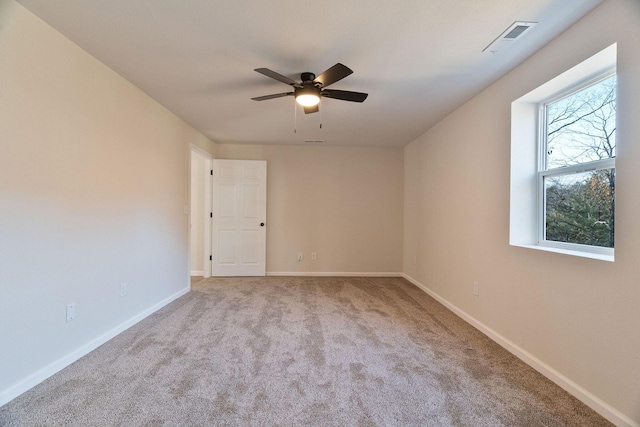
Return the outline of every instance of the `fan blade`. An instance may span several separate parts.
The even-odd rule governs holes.
[[[262,74],[266,76],[274,79],[286,84],[290,85],[295,86],[299,85],[299,82],[296,81],[285,76],[275,72],[266,68],[260,68],[253,70],[255,71]]]
[[[319,104],[314,105],[316,106],[305,106],[304,108],[305,114],[309,114],[314,113],[319,111]]]
[[[324,72],[314,80],[314,83],[321,83],[324,88],[344,78],[353,73],[353,71],[341,63],[336,64]]]
[[[261,101],[278,98],[287,96],[292,95],[295,93],[293,92],[288,92],[286,93],[281,93],[270,95],[263,96],[251,98],[252,100],[257,101]]]
[[[336,90],[332,90],[328,89],[326,90],[322,90],[321,95],[325,97],[342,100],[356,102],[363,102],[367,98],[368,94],[364,93],[348,91]]]

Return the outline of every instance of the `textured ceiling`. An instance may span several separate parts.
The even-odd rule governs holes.
[[[92,55],[123,76],[208,137],[220,143],[304,144],[304,140],[325,140],[327,145],[404,146],[563,31],[603,0],[349,0],[296,1],[148,0],[17,0],[23,5]],[[292,96],[256,103],[251,97],[289,91],[288,86],[257,73],[252,69],[265,67],[297,80],[301,72],[309,71],[317,75],[338,62],[348,65],[355,73],[330,88],[370,93],[368,99],[361,104],[324,98],[321,105],[321,113],[306,115],[299,109],[297,116],[297,133],[294,133],[294,102]],[[538,25],[507,49],[497,54],[481,51],[515,21],[538,21]]]

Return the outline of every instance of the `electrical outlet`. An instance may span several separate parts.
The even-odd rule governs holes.
[[[298,262],[301,262],[303,259],[303,252],[299,252],[298,255]]]
[[[71,303],[73,304],[68,304],[66,307],[66,322],[70,322],[74,320],[75,318],[75,303]]]
[[[473,293],[475,296],[479,296],[479,283],[477,282],[473,282]]]
[[[311,259],[315,261],[316,259],[317,261],[317,254],[316,252],[312,252],[311,257]]]
[[[122,297],[126,296],[127,292],[127,284],[126,282],[122,282],[120,285],[120,297]]]

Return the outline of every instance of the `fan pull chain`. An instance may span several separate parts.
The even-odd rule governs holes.
[[[294,108],[294,134],[297,133],[297,111],[295,97],[294,100],[293,104]]]
[[[322,129],[322,114],[323,108],[319,108],[320,112],[319,110],[320,116],[320,121],[319,128]],[[319,101],[319,107],[321,107],[321,101]]]

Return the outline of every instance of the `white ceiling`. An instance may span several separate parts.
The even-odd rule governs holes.
[[[321,0],[314,2],[287,0],[17,0],[23,5],[77,44],[213,140],[220,143],[304,144],[304,140],[325,140],[327,145],[404,146],[552,39],[603,0]],[[330,88],[370,93],[368,99],[361,104],[324,98],[320,113],[307,115],[298,110],[297,131],[294,135],[294,102],[292,96],[256,103],[251,97],[289,91],[290,87],[255,72],[255,68],[265,67],[297,80],[301,72],[309,71],[317,75],[339,61],[355,72]],[[497,54],[481,51],[515,21],[536,21],[540,23],[506,50]]]

